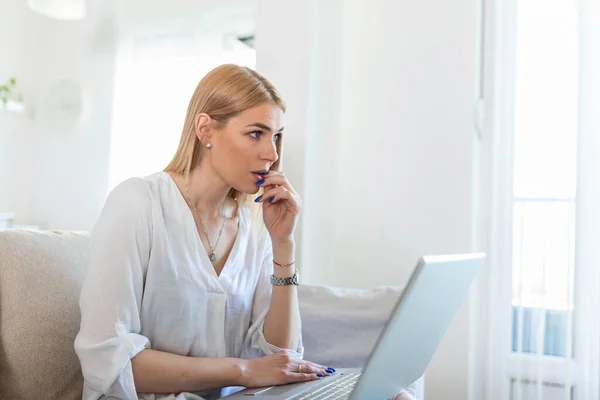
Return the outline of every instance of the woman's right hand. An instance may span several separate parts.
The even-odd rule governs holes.
[[[284,350],[277,353],[260,358],[243,360],[242,367],[241,386],[249,388],[282,385],[286,384],[316,380],[323,376],[331,375],[327,367],[294,357],[291,353]]]

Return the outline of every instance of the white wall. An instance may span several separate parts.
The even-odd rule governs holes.
[[[112,1],[88,1],[89,15],[84,21],[72,22],[56,21],[31,12],[24,1],[1,2],[0,14],[10,25],[0,24],[0,52],[8,51],[11,57],[1,63],[0,77],[10,74],[16,75],[25,92],[27,112],[21,116],[2,112],[0,118],[0,185],[0,209],[15,212],[15,224],[33,224],[56,229],[89,229],[95,219],[103,201],[106,184],[114,54],[109,35],[110,27],[103,18],[111,16]],[[45,117],[46,96],[50,87],[63,78],[74,81],[82,87],[85,110],[77,124],[67,128],[54,125]]]
[[[3,21],[0,26],[0,82],[15,74],[26,97],[30,114],[19,115],[0,111],[0,212],[15,212],[15,224],[31,224],[53,229],[76,229],[89,230],[93,225],[106,198],[108,186],[110,141],[117,36],[139,27],[152,26],[157,32],[175,26],[179,29],[212,29],[210,25],[227,18],[235,20],[237,9],[241,9],[242,19],[253,5],[236,0],[173,0],[166,3],[141,1],[87,0],[88,14],[84,20],[75,22],[53,20],[31,12],[23,0],[0,1],[0,13]],[[81,86],[83,93],[83,112],[79,121],[73,126],[56,126],[47,119],[44,106],[48,91],[58,80],[72,80]]]
[[[472,173],[474,142],[473,123],[475,88],[477,0],[449,1],[429,0],[416,2],[381,1],[373,2],[350,1],[346,9],[342,87],[344,103],[341,113],[343,138],[340,150],[337,233],[333,244],[352,251],[338,252],[337,263],[338,271],[337,284],[344,286],[367,286],[405,281],[416,259],[422,254],[467,252],[472,250],[473,188]],[[466,399],[468,392],[469,314],[465,303],[427,370],[425,393],[427,399]]]
[[[89,17],[80,22],[68,23],[48,19],[44,19],[42,26],[42,64],[39,72],[41,80],[37,101],[36,134],[34,141],[34,169],[31,195],[35,202],[29,213],[30,222],[55,229],[90,229],[103,202],[107,181],[108,153],[114,70],[114,40],[111,21],[114,14],[113,1],[88,2]],[[44,104],[45,94],[54,83],[63,79],[72,80],[80,85],[83,93],[83,111],[77,124],[72,127],[54,126],[44,115]]]
[[[301,250],[304,277],[311,281],[353,287],[366,287],[384,284],[404,285],[418,256],[423,254],[472,251],[474,207],[473,200],[473,174],[475,136],[473,121],[475,99],[478,2],[474,0],[409,2],[379,0],[366,3],[358,0],[337,1],[323,5],[315,1],[295,5],[266,0],[259,3],[257,26],[257,69],[272,79],[282,92],[289,105],[284,168],[304,197]],[[468,375],[469,311],[465,302],[426,372],[426,399],[466,399],[468,394]]]
[[[37,25],[40,20],[27,10],[23,1],[0,1],[0,14],[2,18],[0,25],[0,84],[4,84],[12,76],[17,77],[17,89],[28,100],[32,98],[38,79],[36,72],[40,60],[38,55],[40,48]],[[22,114],[0,110],[0,212],[14,212],[20,215],[27,214],[30,200],[29,189],[30,164],[32,159],[31,139],[34,131],[34,124],[27,114]]]

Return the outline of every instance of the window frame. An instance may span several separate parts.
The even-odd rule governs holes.
[[[577,173],[574,304],[575,314],[572,320],[575,345],[572,359],[516,353],[512,352],[512,316],[513,196],[514,134],[516,30],[517,0],[481,0],[481,27],[480,84],[476,118],[479,139],[476,146],[476,231],[475,246],[487,252],[487,267],[477,280],[471,309],[473,316],[470,329],[471,341],[471,367],[469,391],[469,399],[510,399],[511,379],[550,382],[574,387],[576,399],[600,398],[600,306],[600,250],[600,167],[599,163],[600,136],[582,122],[582,117],[588,119],[593,110],[579,109]],[[585,77],[580,65],[580,101],[585,94]],[[580,9],[580,19],[585,19],[585,13]]]

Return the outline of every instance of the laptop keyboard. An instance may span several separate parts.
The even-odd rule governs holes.
[[[361,374],[359,373],[349,373],[330,378],[327,384],[319,386],[292,399],[293,400],[339,400],[348,399]]]

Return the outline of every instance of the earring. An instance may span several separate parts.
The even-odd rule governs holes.
[[[210,149],[212,146],[209,142],[207,145],[206,143],[206,148]]]

